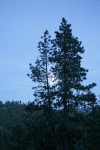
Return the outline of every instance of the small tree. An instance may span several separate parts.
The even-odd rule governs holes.
[[[92,94],[91,89],[97,84],[93,83],[86,86],[81,84],[85,79],[86,81],[86,77],[88,70],[81,67],[81,61],[82,59],[81,54],[84,53],[84,47],[81,46],[81,42],[77,38],[72,35],[71,25],[67,23],[67,22],[63,17],[61,24],[59,28],[59,31],[55,32],[56,37],[53,41],[52,39],[52,45],[53,43],[52,49],[50,52],[51,57],[49,58],[51,63],[53,64],[52,71],[58,80],[57,84],[56,85],[57,95],[57,99],[56,100],[58,105],[60,103],[63,108],[64,116],[64,120],[63,124],[64,130],[64,150],[68,150],[68,127],[67,125],[68,121],[68,117],[71,110],[72,112],[72,108],[76,109],[76,106],[82,105],[83,107],[83,103],[85,106],[89,101],[88,97],[89,97],[92,95],[94,98],[94,94]]]
[[[39,60],[38,57],[36,63],[35,61],[35,65],[34,67],[31,63],[30,66],[31,74],[28,74],[28,76],[32,79],[33,83],[34,81],[36,86],[33,87],[34,91],[34,94],[36,102],[39,103],[46,105],[50,107],[51,107],[52,102],[51,99],[50,89],[49,80],[50,71],[48,70],[50,70],[48,66],[49,66],[49,60],[48,60],[50,48],[50,43],[51,43],[49,32],[47,30],[44,32],[44,36],[41,37],[42,41],[41,40],[38,44],[39,54],[40,52]]]

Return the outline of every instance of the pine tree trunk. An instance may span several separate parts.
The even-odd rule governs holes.
[[[47,97],[48,101],[48,105],[50,109],[51,108],[51,104],[50,95],[49,87],[48,76],[48,62],[47,49],[46,51],[46,73],[47,85],[47,89],[48,99]]]

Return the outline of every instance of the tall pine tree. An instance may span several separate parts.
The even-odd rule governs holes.
[[[84,47],[81,46],[81,42],[77,38],[72,35],[71,25],[67,23],[67,22],[64,17],[59,28],[59,31],[55,32],[55,36],[56,36],[54,40],[52,40],[52,51],[51,49],[50,54],[51,55],[49,58],[50,62],[53,64],[52,71],[53,73],[56,77],[58,81],[56,85],[56,87],[57,93],[56,91],[57,97],[56,102],[62,106],[64,111],[63,110],[64,118],[63,126],[64,130],[64,141],[63,139],[64,145],[64,150],[68,150],[68,117],[71,110],[76,108],[76,106],[85,105],[92,99],[88,97],[94,96],[91,91],[91,90],[96,84],[94,83],[87,85],[86,86],[81,83],[85,80],[86,80],[86,77],[88,70],[82,67],[81,64],[82,57],[81,56],[84,52]]]

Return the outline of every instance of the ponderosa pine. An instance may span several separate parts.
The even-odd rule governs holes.
[[[52,71],[53,73],[56,77],[58,81],[56,84],[57,96],[56,102],[62,106],[64,111],[64,120],[63,124],[64,130],[64,150],[68,150],[68,125],[67,127],[68,117],[71,110],[69,109],[72,108],[76,109],[76,106],[82,106],[92,101],[92,96],[95,103],[94,97],[95,97],[91,90],[96,84],[94,83],[88,85],[84,85],[83,82],[85,79],[86,81],[86,77],[88,70],[82,67],[81,65],[82,55],[84,52],[84,47],[82,46],[80,41],[78,41],[78,38],[73,36],[72,33],[71,25],[67,23],[66,19],[64,17],[59,28],[59,31],[55,32],[55,38],[56,39],[52,40],[52,48],[50,52],[50,55],[49,59],[52,64],[53,64]]]

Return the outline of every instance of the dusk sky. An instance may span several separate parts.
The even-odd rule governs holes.
[[[82,41],[82,45],[85,49],[85,53],[83,55],[82,66],[89,69],[86,84],[93,82],[97,83],[97,85],[92,91],[96,94],[98,100],[100,93],[100,0],[0,0],[0,100],[5,101],[9,100],[10,101],[14,100],[26,102],[34,100],[32,88],[34,85],[31,80],[27,77],[27,73],[30,73],[29,67],[29,63],[35,64],[34,63],[38,55],[37,43],[41,40],[40,38],[43,34],[46,28],[52,37],[54,37],[54,31],[57,31],[61,22],[63,16],[71,25],[72,32],[75,37],[78,37],[79,41]]]

